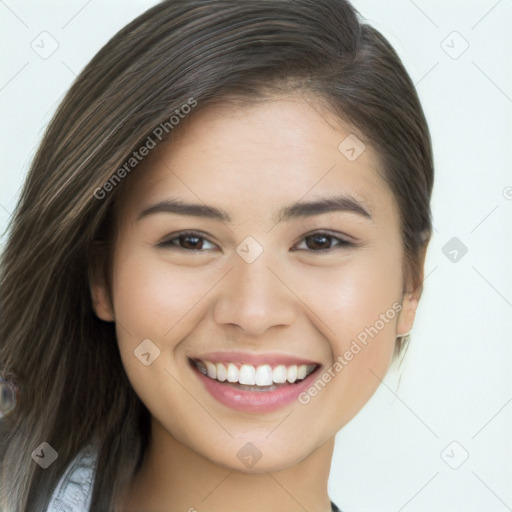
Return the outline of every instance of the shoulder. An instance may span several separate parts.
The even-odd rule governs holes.
[[[47,508],[45,512],[83,512],[89,509],[91,501],[94,477],[96,468],[98,454],[96,445],[90,443],[80,451],[68,466],[57,484],[53,492]]]

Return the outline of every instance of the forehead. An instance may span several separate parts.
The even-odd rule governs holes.
[[[384,180],[378,155],[359,132],[321,107],[300,97],[270,99],[245,105],[221,104],[207,107],[196,113],[170,141],[160,144],[146,157],[130,180],[122,201],[124,214],[133,215],[150,204],[165,200],[170,196],[219,206],[233,213],[233,217],[267,212],[269,218],[280,204],[321,198],[338,193],[349,195],[370,206],[393,208],[394,201],[388,186]]]

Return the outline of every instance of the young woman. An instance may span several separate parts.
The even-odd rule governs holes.
[[[394,50],[345,0],[169,0],[156,5],[123,29],[96,55],[71,88],[46,132],[21,194],[2,261],[0,366],[5,388],[18,392],[15,408],[3,417],[0,502],[5,511],[292,511],[326,512],[339,509],[328,499],[327,484],[335,434],[354,417],[373,394],[412,327],[421,291],[424,258],[431,232],[430,199],[434,179],[429,132],[415,89]]]

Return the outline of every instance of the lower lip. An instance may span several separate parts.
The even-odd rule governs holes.
[[[318,368],[314,371],[306,378],[298,383],[282,386],[272,391],[247,391],[238,389],[228,384],[217,381],[206,376],[194,367],[195,372],[203,383],[206,389],[216,400],[230,408],[243,412],[252,413],[266,413],[280,409],[298,399],[299,395],[310,387]]]

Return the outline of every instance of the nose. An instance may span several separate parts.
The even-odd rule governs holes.
[[[241,329],[247,336],[259,336],[272,327],[279,326],[290,326],[294,321],[297,314],[297,298],[291,290],[289,285],[272,263],[263,253],[257,260],[249,263],[235,255],[234,267],[220,284],[219,295],[214,308],[214,320],[219,325],[234,325]]]

